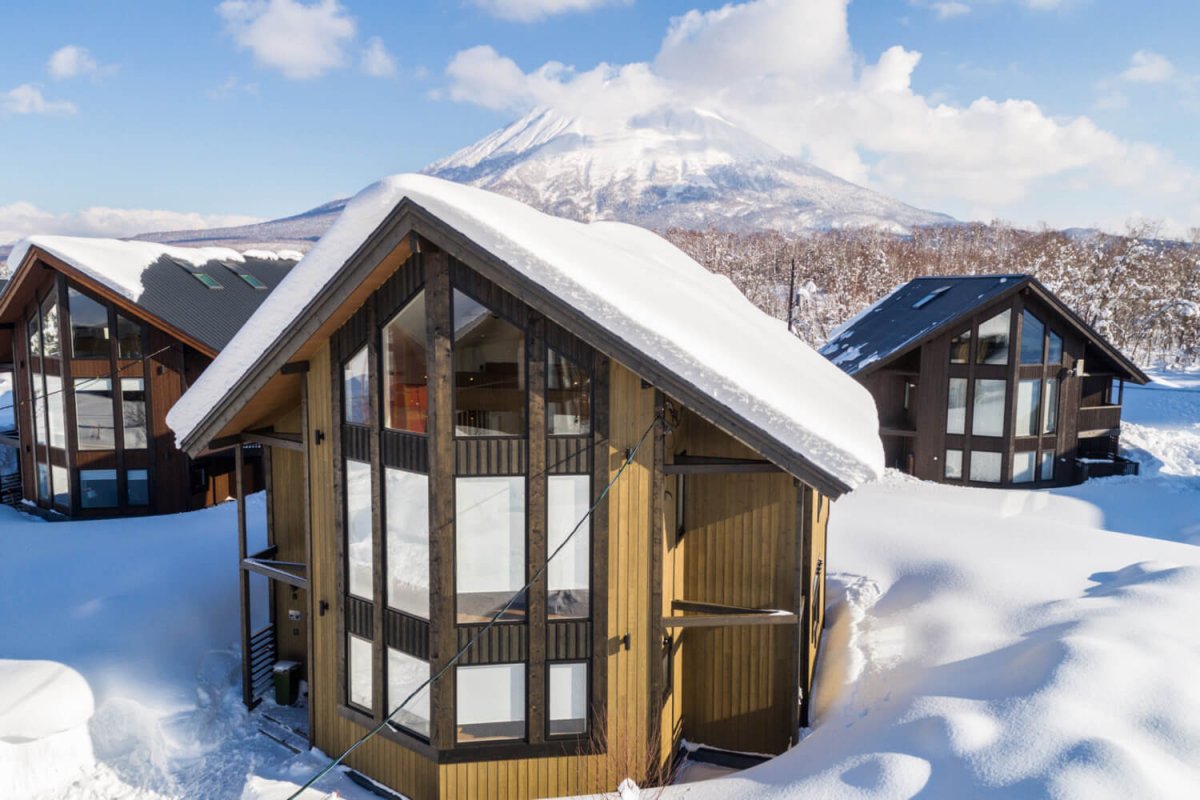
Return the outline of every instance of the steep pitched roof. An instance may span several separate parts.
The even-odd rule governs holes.
[[[978,309],[1026,287],[1058,311],[1066,321],[1109,358],[1132,380],[1143,384],[1149,380],[1142,371],[1032,276],[1023,274],[973,276],[932,276],[918,278],[903,284],[834,331],[820,352],[848,374],[854,375],[875,369],[900,356],[935,335],[966,320]]]
[[[788,332],[784,324],[755,308],[727,279],[712,274],[656,234],[634,226],[608,222],[585,224],[546,215],[518,202],[485,191],[425,176],[401,175],[373,184],[351,201],[342,216],[171,411],[167,420],[186,450],[204,446],[316,335],[317,326],[355,309],[345,307],[354,287],[342,285],[362,262],[376,266],[386,255],[384,244],[414,231],[469,263],[488,265],[494,279],[610,356],[624,361],[686,404],[724,426],[785,469],[835,495],[881,474],[882,460],[874,402],[868,393]]]
[[[73,271],[90,284],[134,305],[148,320],[183,334],[212,354],[221,350],[301,257],[300,253],[256,251],[239,252],[226,248],[195,248],[173,247],[155,243],[80,237],[34,236],[19,243],[8,257],[13,287],[23,279],[22,269],[29,270],[38,259],[69,273]],[[197,277],[202,273],[212,279],[206,283]],[[5,312],[5,303],[0,298],[0,315]]]

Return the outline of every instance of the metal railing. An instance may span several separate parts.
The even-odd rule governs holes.
[[[273,687],[273,668],[276,662],[276,647],[274,627],[271,623],[250,636],[250,644],[249,660],[250,668],[250,696],[256,701],[271,691]]]

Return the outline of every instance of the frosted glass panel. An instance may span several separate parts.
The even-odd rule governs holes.
[[[965,420],[967,385],[967,378],[949,378],[947,429],[947,434],[965,434]]]
[[[1006,399],[1006,380],[978,379],[975,383],[975,395],[974,399],[972,433],[979,436],[1003,436]]]
[[[369,601],[373,599],[372,577],[373,569],[373,552],[371,485],[371,467],[367,463],[351,460],[346,460],[346,513],[348,585],[350,593]]]
[[[400,651],[388,647],[388,666],[387,711],[392,712],[431,677],[430,664]],[[430,700],[429,687],[425,686],[397,712],[391,718],[392,723],[428,738],[430,731]]]
[[[588,699],[587,692],[587,663],[552,663],[549,667],[550,687],[549,704],[550,708],[549,731],[551,735],[581,734],[586,732]]]
[[[551,618],[585,617],[589,615],[590,561],[590,526],[585,518],[590,504],[590,478],[581,474],[548,477],[547,513],[548,517],[548,555],[553,554],[560,545],[566,544],[550,562],[547,572],[548,589],[547,610]],[[567,539],[578,524],[580,529]]]
[[[506,664],[465,667],[457,668],[457,737],[459,742],[519,739],[525,736],[525,711],[526,705],[525,668],[523,664]]]
[[[460,623],[486,622],[505,606],[513,595],[524,586],[526,571],[525,540],[525,480],[521,477],[465,477],[456,479],[456,550],[457,616]],[[521,597],[500,619],[522,619],[525,615],[525,598]]]
[[[961,479],[963,475],[962,467],[963,451],[955,449],[948,449],[945,455],[945,477],[949,479]]]
[[[977,364],[1007,364],[1009,355],[1009,338],[1011,310],[1009,309],[980,324],[978,330]]]
[[[349,699],[351,703],[364,709],[372,709],[373,705],[372,682],[372,643],[352,634],[348,635],[349,643],[347,658],[347,663]]]
[[[1013,483],[1026,483],[1035,481],[1035,467],[1036,451],[1014,453],[1013,460]]]
[[[1037,379],[1019,380],[1015,429],[1015,436],[1037,436],[1038,414],[1040,400],[1041,380]]]
[[[996,452],[972,451],[970,462],[970,480],[974,481],[998,483],[1001,479],[1002,457],[1000,453]]]
[[[385,472],[387,521],[386,535],[387,551],[387,604],[393,608],[424,619],[429,619],[429,544],[428,479],[426,475],[388,468]]]

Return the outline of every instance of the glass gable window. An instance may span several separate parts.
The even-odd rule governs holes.
[[[1014,483],[1027,483],[1035,481],[1035,467],[1036,451],[1027,451],[1025,452],[1016,452],[1013,456],[1013,472],[1012,479]]]
[[[125,449],[143,449],[147,447],[147,428],[144,380],[140,378],[124,378],[120,380],[123,427],[123,442]]]
[[[456,570],[457,616],[459,623],[481,623],[491,620],[524,585],[526,572],[526,500],[524,477],[461,477],[455,483],[456,517]],[[525,598],[518,598],[510,609],[501,616],[501,620],[521,619],[525,614]]]
[[[369,463],[346,460],[346,555],[348,579],[347,584],[350,593],[369,601],[373,598],[373,552],[371,482],[371,467]]]
[[[117,471],[113,469],[101,469],[97,470],[80,470],[79,474],[80,484],[80,507],[85,509],[102,508],[113,508],[118,506],[118,492]]]
[[[72,356],[78,359],[107,359],[109,355],[109,340],[108,311],[107,307],[71,287],[68,291],[68,304],[71,328]]]
[[[363,709],[370,711],[373,705],[372,676],[372,642],[352,634],[347,634],[349,643],[346,663],[348,698],[350,703]]]
[[[428,375],[427,366],[425,296],[423,290],[405,306],[386,326],[384,332],[384,370],[386,378],[385,426],[391,429],[426,434],[428,413],[427,384]]]
[[[1042,432],[1048,434],[1056,432],[1058,411],[1058,397],[1059,381],[1056,379],[1047,379],[1045,382],[1045,402]]]
[[[979,436],[1003,436],[1004,426],[1007,382],[1003,380],[985,379],[977,379],[975,382],[973,411],[972,434]]]
[[[577,735],[585,733],[587,729],[587,708],[588,704],[587,687],[587,665],[584,661],[570,663],[550,663],[549,668],[549,720],[548,733],[553,736],[560,735]]]
[[[423,687],[411,700],[405,701],[431,677],[430,663],[389,647],[387,653],[388,662],[387,711],[392,712],[404,702],[405,706],[395,713],[391,720],[393,724],[428,738],[430,734],[430,695],[428,686]]]
[[[978,330],[978,344],[976,356],[976,363],[1001,365],[1008,364],[1009,352],[1011,309],[1007,309],[999,314],[980,324]]]
[[[126,472],[127,490],[127,504],[131,506],[149,506],[149,488],[148,471],[144,469],[131,469]]]
[[[1050,481],[1054,479],[1054,451],[1042,451],[1040,459],[1040,480],[1045,481]]]
[[[546,411],[549,435],[585,435],[590,433],[590,407],[591,381],[588,373],[552,349],[548,353],[546,381]]]
[[[970,461],[970,481],[997,483],[1001,481],[1002,457],[1001,453],[974,450],[971,454]]]
[[[963,476],[963,451],[958,449],[947,449],[945,455],[945,463],[944,476],[948,479],[961,479]]]
[[[50,298],[43,303],[42,310],[42,338],[43,356],[48,357],[59,357],[61,353],[59,333],[58,308],[54,299]]]
[[[549,476],[547,491],[547,553],[554,556],[547,567],[547,613],[552,618],[588,617],[590,608],[589,598],[590,578],[590,535],[587,515],[590,504],[590,478],[583,475]]]
[[[27,321],[27,335],[30,355],[31,357],[40,358],[42,354],[40,326],[39,323],[39,318],[36,314]]]
[[[524,335],[522,331],[467,295],[457,290],[453,293],[456,436],[487,436],[524,435],[526,431],[526,384]]]
[[[1021,351],[1020,358],[1020,364],[1041,364],[1043,359],[1043,343],[1045,327],[1039,319],[1026,310],[1022,315]]]
[[[429,481],[426,475],[387,467],[385,472],[386,534],[387,560],[387,604],[393,608],[423,619],[429,618],[429,513],[428,509]]]
[[[1040,403],[1041,379],[1027,379],[1018,381],[1018,390],[1015,429],[1015,436],[1034,436],[1038,434],[1038,416]]]
[[[343,365],[343,414],[345,423],[368,424],[370,415],[368,351],[365,345]]]
[[[117,331],[118,359],[136,359],[142,357],[141,328],[138,324],[133,322],[118,314],[117,319]]]
[[[955,364],[965,364],[969,363],[970,353],[970,339],[971,333],[969,329],[957,335],[952,340],[950,346],[950,363]]]
[[[107,450],[115,450],[115,427],[113,411],[112,382],[107,378],[81,378],[74,381],[78,449],[82,451]]]
[[[525,736],[525,712],[526,706],[525,667],[522,663],[458,667],[456,672],[457,692],[457,738],[459,742],[475,742],[520,739]]]
[[[1052,364],[1061,364],[1063,351],[1063,341],[1061,337],[1052,331],[1051,331],[1048,338],[1047,359],[1047,363]]]
[[[948,434],[960,435],[965,433],[965,423],[967,384],[967,378],[949,378],[948,404],[946,430]]]

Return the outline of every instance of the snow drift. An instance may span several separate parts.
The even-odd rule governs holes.
[[[36,796],[53,796],[93,766],[92,744],[87,725],[94,712],[94,701],[88,682],[75,670],[56,662],[0,660],[0,795],[13,798],[32,798]]]

